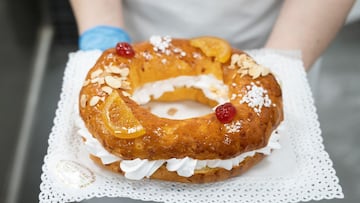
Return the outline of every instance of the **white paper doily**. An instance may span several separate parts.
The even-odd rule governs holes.
[[[39,196],[40,202],[64,202],[79,201],[95,197],[127,197],[135,199],[173,203],[177,202],[182,203],[190,202],[203,203],[213,202],[266,203],[283,203],[336,198],[343,198],[342,190],[328,154],[324,149],[318,119],[311,92],[301,61],[296,57],[281,55],[272,50],[252,50],[250,53],[257,62],[270,68],[280,80],[282,85],[285,115],[284,125],[286,130],[280,140],[283,149],[276,150],[269,156],[244,175],[221,182],[199,185],[174,183],[150,180],[134,181],[128,180],[123,177],[100,168],[90,160],[79,135],[77,137],[74,121],[75,114],[74,105],[76,105],[80,88],[87,72],[93,65],[101,53],[97,51],[71,53],[65,72],[62,90],[54,123],[49,139],[49,145],[47,154],[44,159],[43,172],[41,178],[42,182],[40,186],[41,192]]]

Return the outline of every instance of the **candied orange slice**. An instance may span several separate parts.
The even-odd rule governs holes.
[[[224,40],[220,38],[214,37],[201,37],[197,38],[194,38],[190,40],[190,44],[195,47],[200,48],[205,55],[209,57],[215,57],[216,60],[222,63],[224,63],[228,61],[231,55],[232,51],[232,49],[229,43]]]
[[[105,100],[104,107],[102,113],[102,118],[104,122],[106,127],[118,138],[127,139],[136,138],[141,136],[145,134],[145,130],[139,121],[135,117],[131,110],[125,103],[117,92],[118,91],[113,91],[109,97]]]

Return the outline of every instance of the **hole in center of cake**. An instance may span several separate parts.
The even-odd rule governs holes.
[[[180,120],[189,118],[200,117],[208,114],[213,112],[212,108],[210,106],[200,103],[196,101],[188,100],[183,100],[179,101],[166,102],[158,101],[152,101],[142,106],[149,109],[151,113],[160,117],[165,118],[176,120]]]

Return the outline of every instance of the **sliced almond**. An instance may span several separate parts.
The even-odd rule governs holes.
[[[267,68],[261,65],[260,65],[254,64],[256,65],[253,65],[251,69],[249,71],[249,76],[250,74],[253,78],[253,79],[257,78],[261,76],[264,76],[270,73],[270,70]]]
[[[237,63],[240,59],[240,55],[238,54],[233,54],[231,57],[231,64],[230,62],[231,67],[234,67],[235,63],[236,65]]]
[[[93,79],[99,76],[100,76],[101,73],[102,75],[103,71],[104,70],[98,69],[96,70],[95,71],[91,73],[91,79]]]
[[[243,61],[242,63],[242,67],[247,69],[251,69],[254,65],[257,65],[251,61]]]
[[[262,68],[258,66],[253,66],[253,68],[249,69],[249,75],[251,75],[253,79],[255,79],[259,77],[261,73]]]
[[[127,68],[123,68],[119,70],[121,71],[119,72],[122,77],[127,77],[128,76],[130,71],[129,68],[125,67]]]
[[[110,66],[104,66],[104,69],[106,73],[112,73],[111,68],[110,70]]]
[[[110,72],[116,74],[120,74],[121,70],[118,66],[110,66],[108,67]]]
[[[242,77],[248,74],[249,71],[246,69],[239,69],[237,72],[239,73],[241,77]]]
[[[98,78],[98,81],[97,81],[99,85],[101,85],[105,83],[105,81],[104,77],[102,77]]]
[[[264,76],[268,75],[270,73],[270,69],[262,66],[263,68],[261,75]]]
[[[123,81],[121,84],[121,88],[128,90],[131,89],[130,84],[131,83],[127,81]]]
[[[92,80],[91,78],[91,83],[97,83],[99,80],[99,78],[93,78]]]
[[[129,74],[129,70],[126,64],[121,64],[118,66],[108,66],[107,68],[107,72],[115,74],[119,74],[124,77],[125,77]]]
[[[117,89],[121,87],[122,85],[122,80],[118,78],[116,78],[112,76],[106,76],[105,79],[105,83],[109,86],[115,89]]]
[[[131,94],[125,91],[122,91],[123,96],[130,97],[131,95]]]
[[[99,96],[94,96],[90,99],[89,104],[90,106],[94,106],[99,102],[100,98]]]
[[[113,89],[111,87],[107,86],[103,86],[101,89],[109,95],[112,93]]]
[[[80,105],[83,109],[84,108],[86,107],[87,99],[87,95],[81,95],[80,100]]]
[[[83,86],[83,87],[87,86],[90,82],[90,80],[88,79],[84,81]]]
[[[270,73],[270,70],[267,68],[261,65],[259,65],[250,57],[245,54],[237,55],[239,54],[233,54],[231,57],[231,62],[229,68],[230,69],[235,69],[237,65],[239,69],[237,71],[241,76],[242,77],[245,75],[249,74],[254,79],[259,77],[260,76],[264,76]]]

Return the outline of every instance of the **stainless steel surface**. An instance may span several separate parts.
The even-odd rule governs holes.
[[[19,179],[19,190],[11,190],[17,197],[17,202],[38,202],[41,168],[48,145],[47,141],[53,122],[61,88],[63,73],[68,57],[68,53],[76,50],[76,45],[54,42],[48,54],[45,73],[42,82],[42,86],[37,88],[39,95],[35,106],[30,110],[23,109],[27,100],[26,96],[29,88],[31,72],[31,64],[34,64],[34,45],[22,46],[14,33],[16,29],[12,29],[9,17],[6,15],[4,3],[0,1],[0,24],[2,28],[0,35],[0,59],[1,64],[0,85],[0,91],[2,95],[0,101],[0,124],[1,128],[0,145],[0,202],[4,202],[12,181]],[[319,202],[334,202],[351,203],[360,202],[360,88],[360,21],[346,26],[323,56],[323,61],[315,97],[325,148],[333,161],[334,165],[345,195],[345,199],[323,200]],[[14,170],[10,169],[16,151],[16,147],[24,114],[25,111],[35,112],[31,118],[26,118],[25,122],[31,120],[32,125],[28,131],[29,136],[25,143],[25,155],[21,164],[15,164]],[[133,203],[141,201],[124,198],[103,198],[83,201],[84,202],[122,202]],[[15,171],[15,178],[11,178],[10,174]]]

